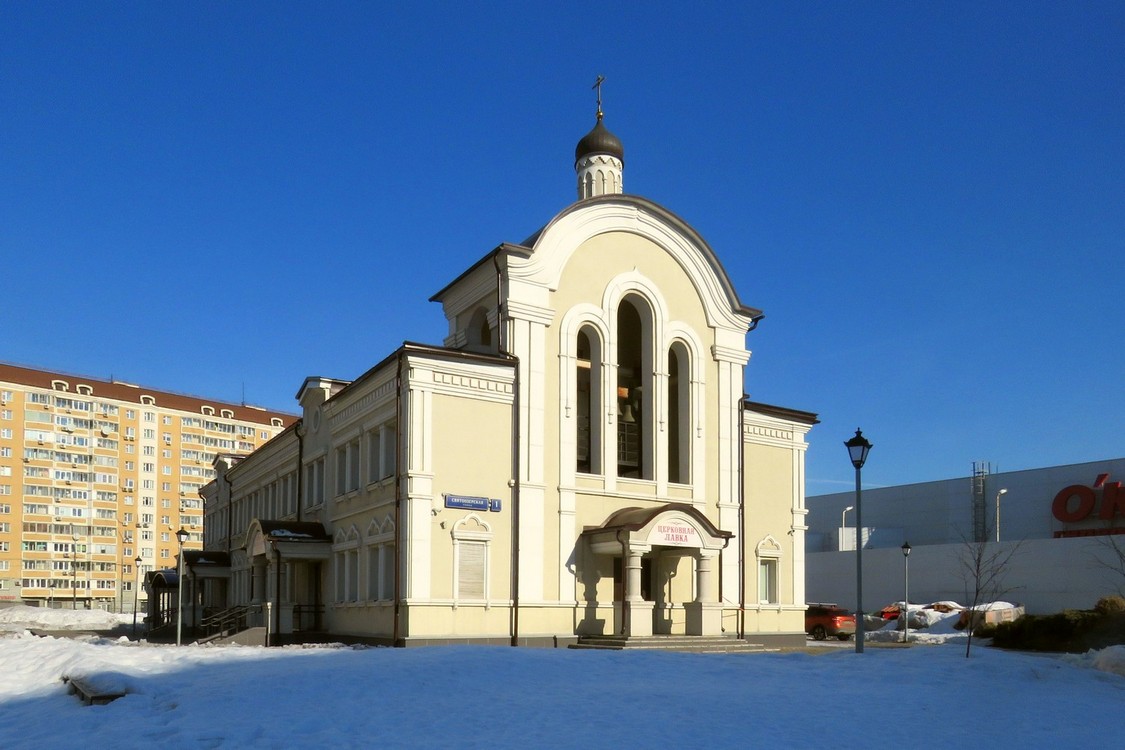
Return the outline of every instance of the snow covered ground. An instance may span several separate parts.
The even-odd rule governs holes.
[[[964,657],[964,637],[942,621],[917,635],[919,645],[906,648],[879,646],[902,635],[889,629],[868,634],[873,646],[860,656],[851,648],[814,649],[807,653],[716,655],[462,647],[403,649],[331,647],[270,649],[240,647],[162,646],[96,637],[60,638],[32,636],[26,628],[55,630],[105,628],[105,614],[18,607],[0,611],[0,748],[114,747],[229,748],[425,747],[429,748],[716,747],[957,746],[1013,748],[1106,747],[1121,741],[1120,713],[1125,704],[1125,646],[1073,657],[1031,655],[974,647],[971,658]],[[84,707],[60,682],[62,675],[87,675],[104,685],[128,689],[126,697],[104,706]]]

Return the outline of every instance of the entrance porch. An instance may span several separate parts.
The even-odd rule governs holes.
[[[612,514],[603,525],[584,531],[582,537],[593,555],[613,558],[614,634],[633,638],[674,633],[674,611],[681,607],[684,614],[683,633],[690,636],[714,636],[722,634],[722,604],[718,599],[717,558],[734,534],[717,528],[698,509],[686,504],[672,504],[654,508],[627,508]],[[679,602],[672,601],[673,582],[683,568],[683,561],[688,561],[692,575],[691,594]],[[596,608],[599,602],[586,602]]]

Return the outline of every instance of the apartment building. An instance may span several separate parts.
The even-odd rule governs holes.
[[[184,549],[201,549],[203,513],[199,489],[214,477],[212,462],[217,453],[249,454],[294,421],[293,415],[172,393],[126,383],[0,364],[0,601],[34,605],[132,611],[140,577],[150,570],[175,567],[178,551],[177,529],[189,531]],[[143,612],[145,596],[141,589],[139,607]]]

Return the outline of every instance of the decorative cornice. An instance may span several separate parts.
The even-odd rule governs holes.
[[[497,375],[495,371],[486,371],[469,367],[458,368],[452,363],[432,362],[419,363],[410,369],[410,386],[443,394],[480,399],[509,404],[513,402],[514,386],[514,378]],[[503,373],[510,376],[512,370],[504,370]]]
[[[392,377],[369,392],[345,405],[333,403],[330,406],[332,412],[329,416],[329,427],[334,430],[353,418],[368,411],[381,402],[388,400],[394,395],[396,378]]]
[[[554,320],[555,312],[552,308],[539,306],[509,298],[506,303],[506,310],[509,317],[549,326]]]
[[[745,365],[749,360],[751,353],[743,348],[737,348],[714,345],[711,347],[712,355],[715,360],[729,362],[740,365]]]

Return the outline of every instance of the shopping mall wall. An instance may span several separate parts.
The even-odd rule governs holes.
[[[985,478],[984,519],[989,538],[995,538],[997,492],[1007,490],[1000,498],[1000,537],[1002,541],[1050,539],[1057,534],[1070,534],[1125,527],[1125,490],[1117,485],[1125,480],[1125,458],[1121,458],[1052,467],[990,474]],[[862,494],[864,534],[868,547],[897,547],[907,540],[915,547],[955,543],[974,536],[971,476],[925,483],[865,489]],[[842,518],[849,529],[842,534],[848,549],[854,545],[855,510],[843,514],[844,509],[855,504],[854,491],[807,497],[806,552],[811,553],[839,550]]]
[[[1001,558],[1011,553],[1002,576],[1002,584],[993,599],[1023,604],[1029,614],[1048,614],[1067,608],[1090,609],[1102,595],[1125,594],[1125,575],[1111,571],[1108,565],[1115,558],[1110,541],[1116,538],[1118,548],[1125,550],[1125,535],[1112,537],[1086,537],[1051,539],[1031,539],[1020,542],[986,543],[987,556],[999,551]],[[915,603],[952,600],[964,605],[972,603],[971,583],[966,583],[963,564],[973,556],[971,544],[913,545],[909,561],[909,600]],[[806,558],[806,595],[809,602],[834,602],[850,609],[856,609],[855,599],[857,575],[854,551],[810,553]],[[900,548],[870,548],[863,551],[863,611],[872,612],[903,598],[906,581],[906,563]]]

